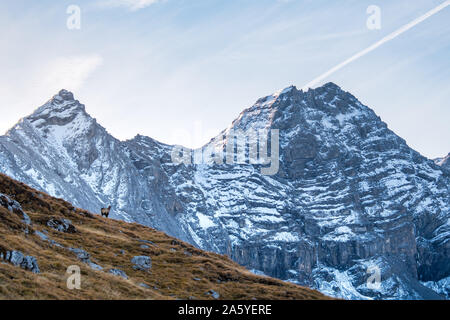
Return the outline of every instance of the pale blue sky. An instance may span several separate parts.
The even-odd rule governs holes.
[[[444,2],[444,0],[355,0],[351,1],[295,0],[79,0],[64,1],[3,0],[0,4],[0,107],[3,112],[0,121],[0,131],[4,132],[22,117],[30,113],[62,88],[70,89],[93,116],[115,136],[121,139],[131,138],[138,133],[155,138],[163,142],[199,146],[226,127],[243,109],[252,105],[258,98],[293,84],[300,88],[313,79],[402,26]],[[417,26],[335,73],[323,82],[333,81],[376,111],[389,126],[415,149],[430,158],[443,156],[450,152],[450,132],[448,124],[450,113],[450,6]],[[81,7],[81,30],[67,30],[67,7],[73,4]],[[366,26],[368,5],[378,5],[381,9],[381,30],[369,30]]]

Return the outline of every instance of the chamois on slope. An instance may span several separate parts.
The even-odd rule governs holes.
[[[109,208],[101,208],[101,212],[102,218],[104,215],[107,219],[108,218],[111,208],[111,206],[107,207]]]

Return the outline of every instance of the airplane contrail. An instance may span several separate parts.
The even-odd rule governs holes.
[[[384,44],[394,39],[403,33],[429,18],[445,8],[450,5],[450,0],[445,1],[445,2],[405,25],[388,35],[383,38],[374,44],[363,50],[354,55],[313,80],[304,86],[303,89],[305,91],[312,87],[342,68],[352,62],[358,59],[379,47]]]

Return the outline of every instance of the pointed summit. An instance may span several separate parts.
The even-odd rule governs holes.
[[[65,101],[74,101],[74,97],[73,93],[65,89],[61,89],[58,94],[53,97],[53,99],[56,99],[61,100],[61,99]]]
[[[65,89],[61,89],[58,93],[53,96],[44,106],[48,105],[50,104],[55,106],[66,105],[78,105],[82,106],[79,101],[74,98],[74,94],[71,92]]]
[[[339,90],[342,91],[342,90],[338,85],[333,82],[329,82],[325,84],[322,87],[322,88],[327,89],[329,89],[337,91]]]
[[[85,106],[75,99],[73,93],[67,90],[62,89],[48,101],[43,105],[33,112],[28,118],[33,121],[38,119],[63,118],[73,117],[80,113],[86,115]]]
[[[97,122],[85,111],[85,106],[75,99],[73,93],[67,90],[62,89],[43,105],[35,110],[34,112],[20,121],[8,131],[7,135],[14,135],[14,132],[20,132],[24,135],[32,135],[36,133],[43,137],[60,143],[65,140],[67,141],[77,139],[86,135],[93,131]]]

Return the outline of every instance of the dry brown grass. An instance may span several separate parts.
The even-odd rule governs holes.
[[[225,256],[203,251],[158,231],[141,225],[106,219],[83,210],[75,208],[68,202],[50,197],[4,175],[0,174],[0,192],[8,195],[20,203],[33,222],[28,235],[24,231],[26,227],[21,221],[20,217],[0,207],[0,251],[17,250],[37,258],[41,274],[35,274],[6,263],[0,263],[0,299],[190,299],[212,299],[205,293],[212,289],[219,293],[222,299],[329,299],[316,291],[278,280],[254,275]],[[80,265],[82,275],[81,290],[69,290],[66,285],[67,276],[66,271],[69,265]],[[59,232],[47,227],[46,222],[51,218],[69,218],[78,231],[72,234]],[[96,271],[78,260],[66,247],[82,248],[91,254],[91,260],[103,267],[105,271]],[[132,269],[131,258],[138,255],[146,255],[152,258],[152,268],[150,272],[136,271]],[[50,238],[66,248],[59,248],[43,240],[33,232],[46,230]],[[111,267],[123,270],[128,275],[129,280],[106,273]],[[143,243],[137,240],[148,240],[154,243],[147,250],[140,247]],[[151,289],[140,287],[141,282],[147,284]]]

